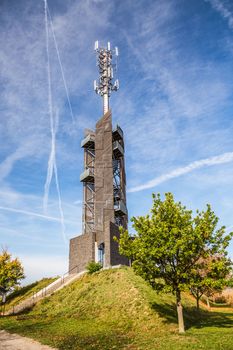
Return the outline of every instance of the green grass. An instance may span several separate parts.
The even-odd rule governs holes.
[[[190,350],[204,349],[213,350],[233,350],[233,310],[229,309],[210,312],[203,309],[198,313],[195,308],[195,301],[188,295],[183,296],[184,313],[186,328],[186,335],[178,335],[177,330],[177,320],[174,296],[167,294],[156,294],[140,277],[136,276],[130,268],[123,268],[98,272],[92,275],[86,275],[70,285],[40,302],[29,312],[16,316],[7,317],[0,319],[0,328],[28,336],[49,345],[66,350],[88,350],[92,349],[99,350],[121,349],[142,350]]]
[[[15,305],[31,296],[35,293],[47,286],[54,281],[57,277],[55,278],[44,278],[41,280],[33,283],[24,287],[22,287],[18,289],[13,292],[8,296],[6,301],[5,308],[6,311],[10,309]]]

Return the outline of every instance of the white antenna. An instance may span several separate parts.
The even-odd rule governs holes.
[[[95,41],[95,43],[94,50],[97,51],[99,46],[99,45],[98,41]]]
[[[119,88],[119,83],[118,79],[113,82],[114,70],[116,74],[117,58],[119,54],[117,46],[114,50],[111,50],[111,45],[109,41],[107,44],[107,48],[99,46],[99,42],[96,40],[94,48],[97,54],[97,65],[99,68],[99,76],[98,83],[95,79],[94,84],[94,91],[103,97],[103,107],[104,115],[109,109],[109,99],[112,91],[117,91]],[[115,57],[114,65],[112,62]]]
[[[116,91],[119,89],[120,85],[119,86],[119,82],[118,78],[115,82],[114,87],[115,85]]]
[[[94,91],[97,92],[98,90],[98,86],[96,80],[94,80]]]

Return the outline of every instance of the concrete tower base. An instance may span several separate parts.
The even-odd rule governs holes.
[[[69,264],[69,272],[72,273],[81,272],[85,270],[87,265],[90,261],[94,261],[98,262],[98,243],[96,239],[96,235],[91,233],[87,233],[73,238],[70,241]],[[113,223],[109,223],[109,253],[107,259],[104,259],[103,267],[108,267],[118,265],[124,265],[129,266],[129,259],[119,254],[118,243],[114,239],[115,235],[118,239],[120,237],[118,226]]]

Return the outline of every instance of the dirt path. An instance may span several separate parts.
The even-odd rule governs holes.
[[[53,350],[55,349],[45,345],[41,345],[40,343],[33,340],[29,338],[23,337],[19,335],[15,334],[11,334],[3,330],[0,330],[0,350]]]

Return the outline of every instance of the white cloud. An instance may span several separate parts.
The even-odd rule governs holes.
[[[44,216],[42,205],[42,196],[34,195],[27,193],[22,193],[7,187],[3,187],[0,192],[0,199],[1,203],[0,210],[1,232],[1,241],[5,244],[10,241],[17,245],[22,245],[23,241],[22,237],[30,236],[30,241],[25,243],[25,249],[28,242],[36,247],[36,242],[40,237],[48,247],[49,244],[63,244],[61,241],[61,235],[60,220],[58,212],[58,202],[54,199],[49,201],[48,210],[48,214]],[[69,201],[67,197],[67,201],[63,201],[63,206],[65,217],[66,233],[69,238],[81,233],[81,218],[82,214],[81,209],[79,206],[72,204],[72,199]],[[10,230],[15,233],[14,234],[15,241],[9,235]],[[43,245],[37,246],[38,252],[42,247]]]
[[[68,268],[67,263],[67,257],[62,255],[54,255],[50,256],[46,255],[20,255],[19,259],[22,263],[25,269],[26,278],[23,282],[24,285],[35,281],[40,279],[44,277],[51,277],[60,276],[67,272]]]
[[[216,165],[221,164],[228,163],[233,161],[233,152],[228,152],[223,154],[209,158],[196,161],[193,162],[184,167],[181,167],[174,170],[168,173],[155,178],[141,185],[133,187],[128,190],[128,192],[136,192],[155,187],[156,186],[164,182],[191,172],[195,170],[203,167]]]
[[[22,144],[12,153],[6,157],[4,161],[0,164],[0,181],[5,179],[11,172],[14,166],[15,162],[16,162],[23,159],[24,158],[30,157],[34,154],[35,150],[34,146],[33,141],[29,143],[28,141],[27,141]]]
[[[0,41],[4,43],[4,49],[0,52],[1,82],[4,87],[0,94],[1,112],[0,131],[1,139],[7,140],[7,145],[3,145],[2,152],[5,146],[5,151],[1,156],[2,161],[0,171],[0,177],[7,177],[14,168],[16,162],[32,156],[43,161],[48,152],[50,139],[47,105],[47,96],[45,36],[43,5],[43,1],[35,6],[26,1],[22,14],[23,18],[14,18],[14,12],[4,12],[3,6],[4,25],[0,34]],[[68,88],[72,98],[75,94],[76,99],[86,91],[95,73],[95,64],[91,65],[90,62],[94,62],[94,55],[91,47],[98,33],[109,24],[108,19],[111,4],[95,4],[85,0],[84,2],[72,2],[63,14],[52,14],[55,32]],[[64,118],[64,114],[66,102],[66,94],[58,60],[57,59],[52,36],[50,42],[52,73],[52,82],[54,105],[60,109],[62,118],[59,132],[70,136],[65,142],[60,136],[57,147],[59,160],[69,164],[68,157],[78,161],[70,151],[70,145],[81,131],[79,123],[72,124],[70,116]],[[96,10],[99,6],[103,9],[101,18],[96,15]],[[75,112],[77,117],[77,108]]]
[[[7,4],[1,4],[0,18],[2,25],[0,36],[0,41],[4,44],[0,53],[1,81],[0,101],[1,105],[0,136],[2,143],[0,154],[0,181],[1,189],[0,194],[1,206],[0,215],[2,227],[1,242],[9,242],[14,247],[27,249],[27,245],[31,244],[30,249],[41,251],[42,245],[36,246],[36,242],[39,237],[43,238],[47,246],[52,243],[61,245],[60,222],[58,211],[59,207],[55,191],[52,185],[48,207],[48,215],[42,215],[42,198],[43,186],[46,175],[46,167],[50,144],[49,118],[48,117],[45,30],[43,1],[35,3],[25,0],[24,4],[17,3],[13,8]],[[106,4],[102,2],[97,4],[91,1],[71,2],[64,4],[65,11],[61,11],[51,4],[50,9],[67,85],[74,108],[75,121],[73,124],[67,108],[66,93],[52,36],[50,36],[50,47],[52,75],[52,84],[54,104],[61,112],[61,118],[56,143],[58,168],[60,181],[67,236],[72,237],[81,232],[82,224],[82,218],[81,207],[72,204],[79,195],[78,189],[79,185],[78,176],[82,154],[79,143],[84,124],[83,120],[90,122],[91,118],[80,109],[80,96],[89,94],[95,98],[91,90],[92,85],[91,81],[96,73],[95,58],[92,45],[101,32],[109,25],[109,16],[111,8],[111,3]],[[14,230],[14,241],[9,235],[9,230]],[[24,234],[32,239],[22,239]],[[101,11],[101,16],[96,15],[96,11]]]
[[[113,98],[113,117],[116,115],[124,130],[125,134],[128,177],[132,187],[136,176],[146,176],[153,168],[156,174],[177,165],[177,159],[190,162],[190,154],[194,154],[195,158],[205,158],[212,154],[217,154],[225,151],[225,145],[229,137],[229,129],[221,123],[221,131],[218,127],[225,108],[231,99],[232,92],[229,71],[232,63],[216,61],[210,57],[202,57],[197,44],[192,44],[192,51],[187,51],[190,49],[189,44],[185,48],[185,26],[179,17],[180,13],[175,1],[156,1],[142,9],[143,4],[138,3],[132,6],[130,15],[134,18],[133,24],[122,30],[122,34],[127,43],[128,49],[127,53],[130,57],[128,64],[132,79],[124,80],[124,76],[118,96]],[[194,35],[189,40],[194,42]],[[134,14],[137,9],[137,16]],[[217,133],[217,138],[213,135]]]
[[[209,2],[214,9],[221,14],[222,17],[227,20],[229,28],[232,29],[233,29],[233,16],[232,14],[227,8],[222,1],[216,0],[206,0],[204,1]]]

